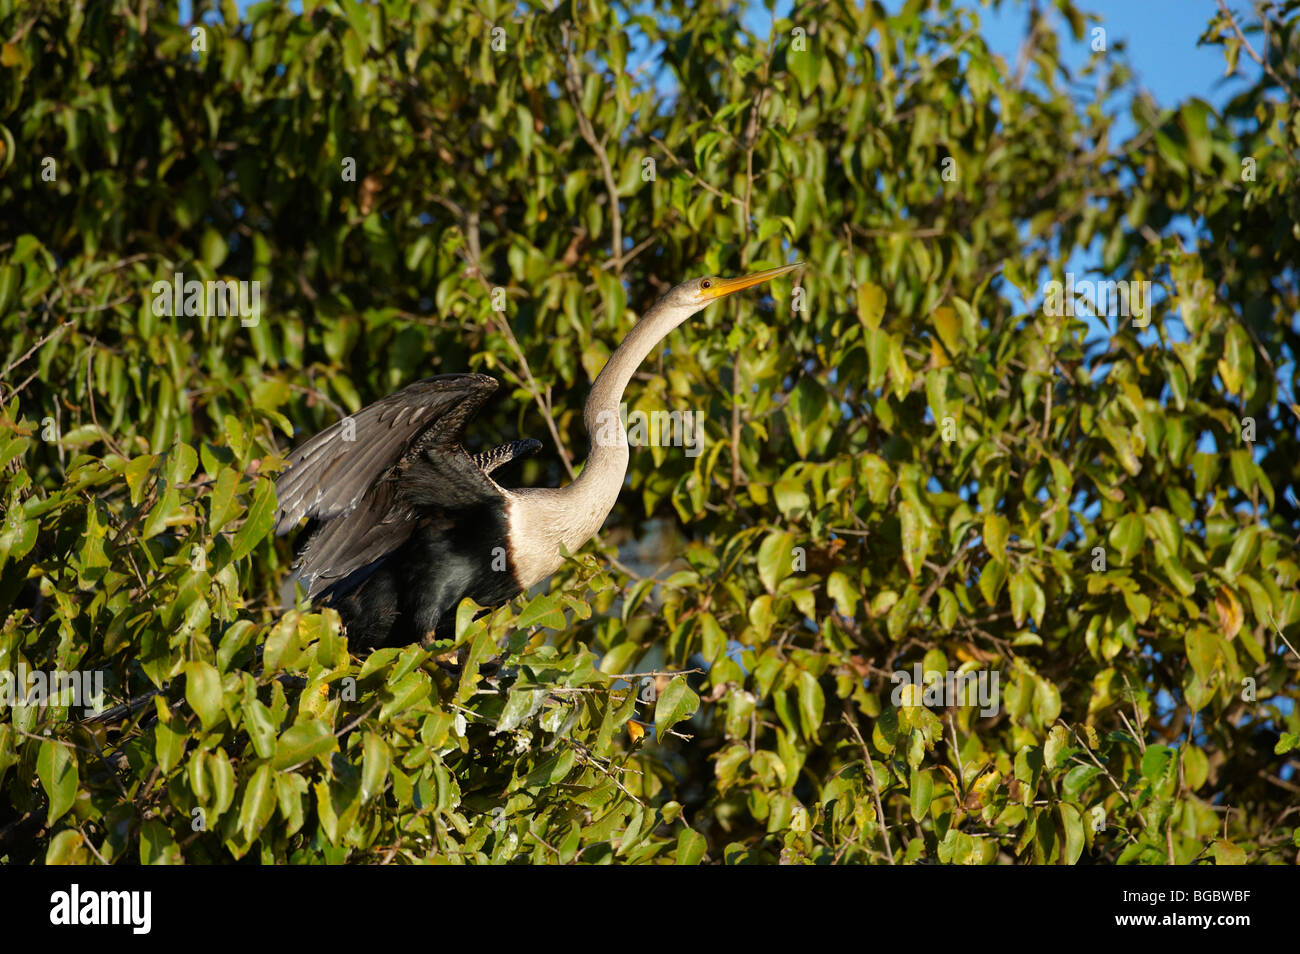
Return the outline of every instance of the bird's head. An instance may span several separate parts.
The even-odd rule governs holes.
[[[734,293],[756,286],[801,267],[803,263],[799,262],[732,278],[708,276],[686,281],[674,287],[646,312],[611,356],[593,384],[584,413],[588,433],[595,435],[598,446],[604,423],[600,416],[614,414],[624,390],[638,366],[671,331],[710,304]],[[615,430],[620,437],[622,448],[627,448],[626,440],[621,438],[623,431],[620,424]]]
[[[739,291],[761,284],[802,266],[802,261],[737,277],[727,278],[708,276],[689,280],[674,287],[661,300],[660,305],[681,315],[680,321],[696,313],[712,303]]]

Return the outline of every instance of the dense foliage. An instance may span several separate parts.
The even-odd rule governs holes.
[[[1032,22],[1018,63],[991,54],[970,11],[947,1],[809,5],[754,36],[743,5],[375,1],[195,5],[201,26],[179,23],[175,3],[0,0],[0,606],[0,670],[102,673],[109,704],[164,690],[118,722],[87,723],[80,706],[7,706],[0,714],[0,859],[12,862],[508,862],[1293,862],[1296,856],[1297,646],[1300,641],[1297,366],[1300,240],[1300,17],[1270,4],[1246,21],[1215,14],[1203,35],[1242,77],[1219,110],[1197,99],[1163,111],[1134,91],[1125,55],[1067,0]],[[634,450],[626,492],[601,536],[537,592],[479,618],[465,605],[454,641],[353,657],[333,611],[277,609],[291,546],[272,537],[273,477],[293,442],[427,373],[482,370],[506,385],[470,430],[477,448],[528,434],[547,443],[512,479],[558,485],[581,463],[585,390],[611,349],[666,286],[693,275],[736,273],[798,259],[803,277],[711,308],[675,333],[629,389],[629,409],[701,412],[703,453],[665,445]],[[1083,261],[1152,290],[1145,315],[1102,314],[1083,296],[1057,308],[1046,285]],[[175,277],[261,282],[256,319],[159,307]],[[913,668],[999,681],[996,704],[894,691]],[[1090,44],[1088,68],[1071,76],[1059,56],[1064,44]]]

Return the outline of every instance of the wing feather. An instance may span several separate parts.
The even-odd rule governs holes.
[[[301,583],[310,599],[394,552],[406,542],[419,519],[427,519],[429,507],[437,511],[441,497],[454,507],[463,499],[492,493],[494,486],[460,444],[465,425],[497,388],[496,379],[475,373],[428,377],[359,411],[352,418],[354,440],[345,440],[344,421],[331,425],[293,451],[287,459],[287,468],[277,481],[278,512],[275,533],[283,535],[307,517],[319,523],[300,550],[293,575],[281,591],[286,604],[292,604],[294,581]],[[417,493],[407,483],[414,473],[419,475]],[[411,466],[417,456],[424,460],[420,467]]]
[[[275,533],[282,536],[306,517],[326,520],[354,510],[374,483],[408,454],[417,441],[424,447],[432,442],[421,438],[427,430],[435,443],[458,447],[465,424],[498,387],[496,379],[480,374],[453,374],[426,378],[362,409],[350,418],[353,440],[345,440],[348,418],[333,423],[289,454],[286,471],[277,481],[278,512]]]

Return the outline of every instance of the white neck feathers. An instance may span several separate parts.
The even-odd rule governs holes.
[[[511,567],[522,587],[528,588],[553,573],[563,563],[563,550],[575,553],[598,532],[618,499],[629,463],[629,447],[619,411],[625,389],[639,366],[668,333],[702,308],[704,304],[672,307],[661,302],[648,311],[613,353],[594,382],[583,412],[589,440],[589,455],[579,475],[564,488],[528,488],[506,492]]]

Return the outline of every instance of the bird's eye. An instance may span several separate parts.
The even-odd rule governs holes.
[[[706,289],[711,287],[712,283],[710,279],[702,279],[700,282],[700,289]]]

